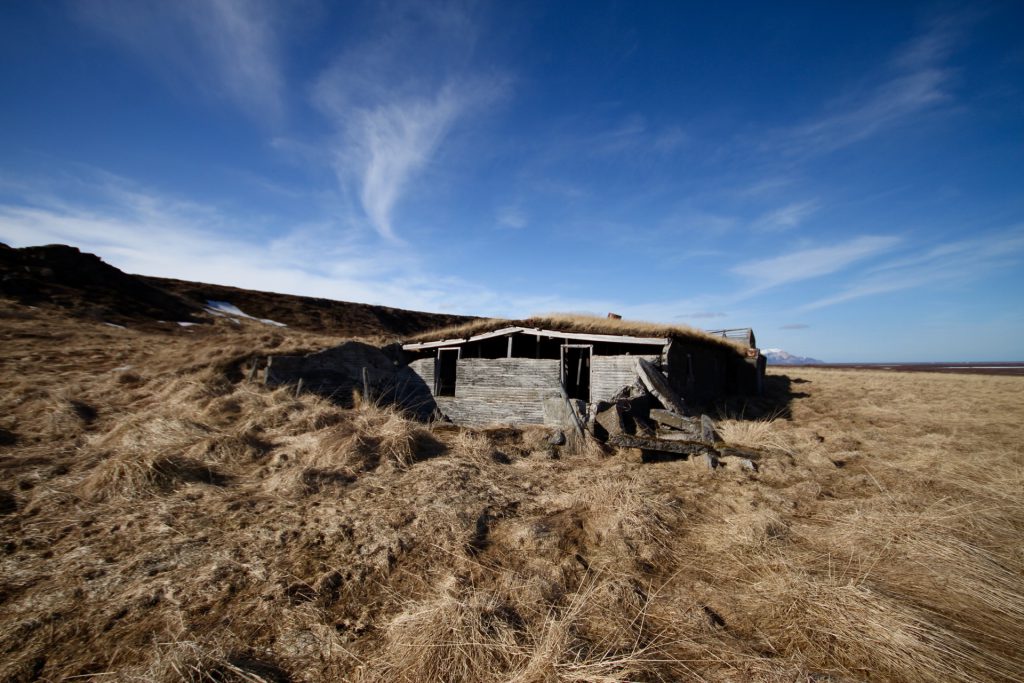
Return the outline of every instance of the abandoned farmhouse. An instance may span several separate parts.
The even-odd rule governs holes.
[[[664,381],[687,405],[701,405],[732,394],[755,394],[761,391],[765,361],[757,349],[752,331],[745,329],[707,333],[688,328],[629,323],[625,321],[568,317],[511,321],[480,321],[458,331],[428,335],[402,345],[409,366],[430,390],[439,411],[458,424],[475,425],[508,422],[524,424],[563,424],[566,403],[570,401],[580,415],[587,415],[587,407],[614,400],[623,389],[639,381]]]
[[[346,401],[356,390],[387,398],[421,414],[469,426],[496,424],[537,424],[563,427],[592,418],[599,405],[629,397],[631,387],[656,395],[667,409],[690,414],[726,396],[758,394],[762,391],[765,363],[750,329],[705,332],[691,328],[578,316],[554,316],[517,321],[480,319],[459,327],[424,334],[382,349],[353,341],[309,356],[272,357],[267,365],[267,384],[303,383],[302,387]]]

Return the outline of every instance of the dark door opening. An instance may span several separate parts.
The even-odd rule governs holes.
[[[455,396],[456,381],[457,373],[457,361],[459,357],[459,349],[439,349],[436,363],[435,378],[435,396]]]
[[[562,345],[562,382],[567,394],[570,399],[578,399],[590,403],[591,355],[592,347],[579,345]]]

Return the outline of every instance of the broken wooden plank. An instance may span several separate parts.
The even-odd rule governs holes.
[[[699,427],[697,418],[685,417],[671,411],[662,409],[650,409],[650,418],[662,425],[687,432],[694,432],[699,431]]]
[[[643,384],[665,407],[674,412],[681,415],[685,413],[683,401],[669,385],[665,376],[650,362],[642,358],[637,358],[637,373]]]
[[[697,443],[705,445],[712,445],[701,440],[699,434],[670,430],[657,430],[657,438],[668,441],[677,441]]]
[[[709,444],[713,444],[720,440],[714,420],[706,415],[701,415],[700,420],[700,426],[701,440]]]
[[[622,433],[626,430],[620,406],[616,403],[611,403],[599,402],[595,408],[594,425],[595,423],[595,435],[599,435],[602,439]]]
[[[761,453],[753,450],[731,446],[724,446],[718,449],[721,458],[722,457],[738,458],[750,460],[755,462],[761,459],[762,457]]]
[[[714,448],[702,443],[690,441],[672,441],[649,437],[635,436],[624,434],[609,436],[608,443],[615,446],[629,448],[637,448],[642,450],[674,453],[688,455],[702,454],[716,457],[717,453]]]

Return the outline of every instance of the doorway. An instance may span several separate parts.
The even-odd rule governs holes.
[[[457,361],[460,355],[460,351],[457,347],[450,349],[439,349],[435,369],[435,396],[455,396],[457,372]]]
[[[590,403],[591,364],[592,345],[562,345],[561,380],[569,399],[578,399]]]

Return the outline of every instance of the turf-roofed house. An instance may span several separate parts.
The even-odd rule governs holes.
[[[553,316],[517,320],[480,320],[408,339],[402,347],[407,364],[429,390],[440,413],[455,423],[474,426],[498,423],[564,425],[572,418],[585,422],[603,404],[621,401],[635,386],[658,397],[667,409],[682,413],[731,395],[761,393],[766,361],[757,348],[752,329],[707,332],[681,326],[670,326],[582,316]]]

